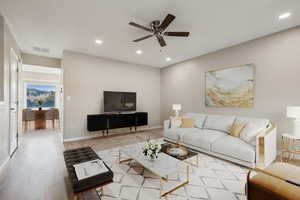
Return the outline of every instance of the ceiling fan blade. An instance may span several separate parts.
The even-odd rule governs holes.
[[[188,37],[190,33],[188,32],[165,32],[164,34],[165,36],[169,36],[184,37]]]
[[[164,39],[161,35],[156,34],[157,39],[161,47],[167,46],[166,45],[166,43]]]
[[[131,22],[128,24],[137,28],[140,28],[147,31],[152,32],[153,32],[152,29],[149,28],[138,24],[133,22]]]
[[[138,42],[149,38],[155,36],[152,34],[150,35],[148,35],[135,40],[132,41],[134,42]]]
[[[159,27],[160,30],[162,31],[166,29],[175,18],[175,16],[170,14],[168,14],[163,21]]]

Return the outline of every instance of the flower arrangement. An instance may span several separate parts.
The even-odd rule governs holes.
[[[158,155],[161,149],[161,145],[160,143],[156,143],[148,140],[144,145],[142,149],[143,150],[143,154],[147,157],[153,160],[158,158]]]

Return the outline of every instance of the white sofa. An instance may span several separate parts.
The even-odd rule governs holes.
[[[184,128],[172,127],[171,120],[164,121],[164,139],[171,142],[178,142],[182,145],[196,150],[202,152],[251,168],[258,167],[262,168],[267,166],[275,160],[277,155],[276,138],[276,128],[268,119],[233,116],[213,115],[209,115],[193,113],[188,113],[183,117],[194,118],[194,128]],[[229,134],[232,126],[236,123],[241,124],[251,123],[261,128],[258,135],[254,137],[253,141],[246,142],[236,137],[234,137]]]

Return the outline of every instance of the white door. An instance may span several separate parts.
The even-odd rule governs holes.
[[[10,62],[10,155],[12,156],[18,146],[18,57],[13,49],[11,49]]]

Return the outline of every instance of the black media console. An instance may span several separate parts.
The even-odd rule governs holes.
[[[96,131],[106,131],[107,135],[109,129],[125,128],[127,127],[131,129],[131,128],[135,128],[135,132],[138,126],[144,126],[148,125],[148,113],[144,112],[134,112],[136,113],[116,114],[104,114],[88,115],[87,118],[87,130],[91,132]]]

